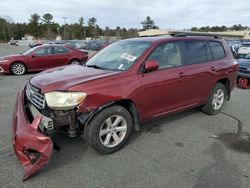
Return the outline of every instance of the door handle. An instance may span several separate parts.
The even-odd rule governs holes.
[[[180,78],[184,78],[185,76],[186,75],[182,72],[180,72],[179,75]]]
[[[216,69],[213,65],[211,68],[212,71],[216,71]]]

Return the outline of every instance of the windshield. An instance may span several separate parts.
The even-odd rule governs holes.
[[[20,53],[23,55],[27,55],[31,53],[38,48],[40,47],[35,47],[28,49],[29,50],[22,52],[24,53]]]
[[[88,61],[86,65],[89,67],[112,70],[123,71],[124,71],[130,68],[142,54],[150,45],[150,43],[148,42],[136,41],[121,41],[114,43],[104,49],[97,54]]]

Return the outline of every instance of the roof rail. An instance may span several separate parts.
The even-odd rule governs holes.
[[[201,33],[173,33],[169,35],[172,35],[170,36],[176,37],[180,37],[195,36],[208,36],[216,38],[221,38],[216,35],[208,33],[207,34]]]

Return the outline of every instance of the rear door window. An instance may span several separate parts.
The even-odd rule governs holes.
[[[211,50],[213,55],[213,59],[216,60],[217,60],[221,59],[225,57],[225,52],[223,47],[221,43],[219,42],[209,42]]]
[[[54,54],[64,54],[69,52],[71,50],[66,49],[68,48],[62,47],[54,46]]]
[[[212,56],[211,51],[207,43],[208,42],[202,41],[185,41],[184,44],[186,58],[187,64],[192,64],[201,63],[212,60]]]

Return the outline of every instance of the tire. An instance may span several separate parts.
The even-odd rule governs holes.
[[[17,63],[12,64],[11,67],[11,73],[15,75],[22,75],[26,73],[27,71],[27,70],[26,66],[22,63],[17,62]]]
[[[213,89],[206,104],[202,107],[202,111],[210,115],[215,115],[219,113],[223,109],[227,96],[227,94],[226,89],[224,85],[220,83],[217,83]]]
[[[98,153],[103,154],[110,154],[115,152],[121,149],[125,144],[129,137],[132,127],[132,118],[129,112],[122,106],[114,105],[103,110],[99,113],[91,120],[90,124],[86,125],[84,131],[84,137],[85,141],[89,143]]]
[[[71,60],[69,64],[72,65],[79,65],[80,63],[80,61],[76,59],[72,59],[74,60]]]

